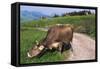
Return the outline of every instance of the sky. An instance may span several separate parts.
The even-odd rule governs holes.
[[[28,11],[33,11],[40,12],[47,15],[52,15],[56,14],[60,15],[67,12],[67,13],[70,12],[76,11],[89,10],[94,13],[95,13],[95,10],[91,9],[86,9],[72,8],[66,8],[52,7],[48,7],[34,6],[27,6],[24,5],[20,6],[20,8],[21,11],[27,10]]]

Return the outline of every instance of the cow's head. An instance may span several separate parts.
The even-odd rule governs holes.
[[[44,47],[41,43],[40,45],[37,41],[36,46],[34,46],[27,52],[27,56],[30,58],[37,56],[45,49],[45,45]],[[49,45],[48,44],[48,49],[52,50],[52,48],[53,48],[57,49],[60,44],[60,42],[55,42],[53,43]]]
[[[41,45],[37,42],[35,46],[34,46],[27,52],[27,56],[30,58],[34,57],[40,54],[41,52],[44,48],[44,47],[45,46]]]

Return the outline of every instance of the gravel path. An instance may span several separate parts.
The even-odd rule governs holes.
[[[69,60],[75,61],[73,60],[84,60],[95,59],[95,40],[91,39],[89,36],[82,34],[78,33],[74,33],[73,42],[72,41],[73,52],[71,56],[69,58]],[[67,60],[68,60],[68,59],[67,58]]]

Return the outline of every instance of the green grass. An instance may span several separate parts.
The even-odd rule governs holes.
[[[46,62],[52,62],[61,61],[65,60],[65,56],[67,60],[68,56],[69,58],[69,54],[67,50],[66,55],[64,54],[62,54],[56,51],[52,52],[48,52],[41,57],[42,58],[38,58],[36,57],[31,59],[27,58],[27,51],[34,46],[36,40],[39,41],[45,37],[47,32],[42,31],[35,29],[38,27],[43,27],[41,28],[52,26],[50,25],[61,24],[68,24],[66,23],[74,25],[74,29],[75,27],[74,31],[77,32],[84,33],[90,36],[95,39],[95,16],[93,15],[84,16],[86,15],[82,16],[74,16],[60,17],[48,19],[43,19],[35,21],[36,20],[26,23],[21,23],[21,31],[20,29],[21,34],[19,35],[21,35],[20,42],[21,40],[20,47],[20,54],[21,52],[20,57],[20,62],[21,64],[30,63],[36,63],[41,62],[39,63]]]
[[[27,57],[27,51],[34,46],[36,40],[39,41],[42,39],[43,39],[46,34],[46,32],[41,31],[34,29],[29,29],[25,30],[27,29],[23,30],[21,29],[20,33],[21,31],[21,35],[20,42],[21,40],[20,49],[20,54],[21,52],[20,56],[21,58],[20,62],[21,64],[30,63],[35,63],[42,62],[40,63],[45,62],[51,62],[64,60],[64,55],[63,57],[61,53],[56,51],[52,52],[50,52],[50,51],[45,54],[40,58],[38,58],[36,57],[31,59]]]

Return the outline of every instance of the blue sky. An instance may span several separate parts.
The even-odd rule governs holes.
[[[23,5],[19,8],[22,8],[19,10],[24,11],[24,10],[31,11],[35,11],[40,12],[47,15],[52,15],[57,14],[61,15],[63,13],[67,12],[80,11],[84,10],[88,10],[90,9],[84,9],[70,8],[66,8],[52,7],[47,7],[33,6],[25,6]],[[91,9],[90,10],[91,11],[94,13],[95,13],[95,10]]]

